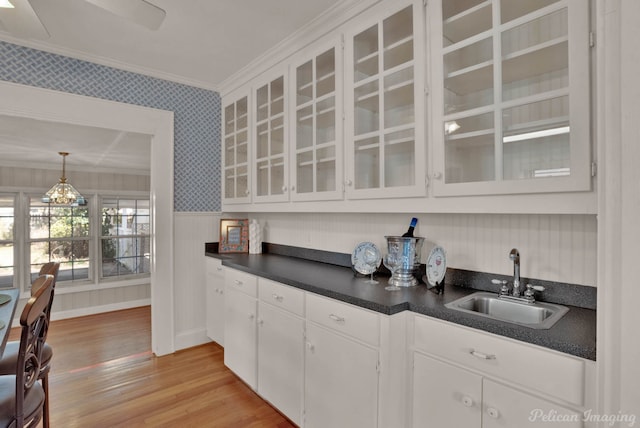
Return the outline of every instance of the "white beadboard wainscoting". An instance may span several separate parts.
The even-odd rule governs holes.
[[[445,214],[416,214],[419,220],[415,235],[427,238],[422,253],[423,264],[434,244],[444,247],[447,253],[448,267],[508,275],[513,274],[513,265],[507,256],[512,248],[517,248],[521,255],[521,273],[523,277],[591,286],[596,286],[597,223],[595,215]],[[359,242],[370,240],[386,253],[385,235],[400,235],[407,230],[411,216],[406,214],[252,213],[224,213],[223,218],[257,218],[263,229],[263,241],[273,243],[345,253],[350,253]]]
[[[205,277],[204,254],[205,242],[218,242],[220,213],[174,212],[174,297],[175,319],[175,349],[178,350],[202,344],[211,341],[206,335],[205,324],[206,320]]]

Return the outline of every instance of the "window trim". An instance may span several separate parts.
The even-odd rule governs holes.
[[[101,254],[99,246],[102,238],[100,230],[101,214],[99,202],[104,198],[137,199],[149,199],[151,206],[151,193],[136,191],[92,191],[82,191],[87,198],[87,204],[89,211],[89,257],[90,263],[88,279],[58,281],[56,292],[62,294],[102,290],[113,288],[128,287],[149,284],[151,283],[151,273],[112,277],[101,277]],[[0,195],[14,197],[14,273],[13,288],[18,288],[21,292],[22,297],[29,295],[31,280],[30,243],[45,239],[30,239],[30,201],[32,197],[38,197],[42,194],[36,189],[23,190],[10,188],[0,190]],[[150,251],[154,250],[151,244]]]

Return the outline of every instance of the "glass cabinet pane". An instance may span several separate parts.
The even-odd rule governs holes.
[[[491,0],[442,0],[443,14],[443,46],[446,47],[492,29],[492,4]]]
[[[445,132],[445,183],[488,181],[495,179],[495,168],[494,117],[494,113],[485,114],[461,118],[448,124],[448,128]]]
[[[416,76],[414,27],[413,4],[385,17],[378,23],[353,37],[354,48],[353,121],[353,145],[352,149],[353,175],[353,190],[377,189],[381,191],[385,189],[416,186],[417,158],[415,131],[416,110],[415,83]],[[364,67],[364,59],[376,62],[376,66]],[[362,192],[363,197],[374,197],[374,192]],[[388,192],[388,196],[396,196]]]
[[[327,197],[320,193],[336,191],[336,178],[338,172],[335,165],[337,112],[336,105],[336,55],[335,47],[331,47],[296,68],[296,88],[304,87],[309,96],[304,98],[298,97],[299,102],[296,108],[295,177],[295,195],[307,195],[306,199],[322,199]]]
[[[503,110],[503,152],[504,178],[512,180],[519,179],[570,175],[570,151],[568,109],[568,96],[557,98],[523,105]]]
[[[557,0],[454,0],[442,2],[443,131],[444,135],[444,183],[457,183],[530,179],[571,174],[569,110],[569,12],[566,4]]]
[[[379,49],[378,42],[378,28],[376,24],[354,37],[354,81],[357,82],[377,74],[378,72],[378,53]]]
[[[223,197],[227,202],[240,201],[248,196],[247,178],[248,162],[248,97],[242,97],[237,100],[229,104],[224,107],[224,117],[225,123],[223,145],[224,190]]]
[[[267,197],[285,194],[285,83],[284,76],[280,76],[257,88],[256,93],[256,114],[257,118],[255,126],[256,136],[256,161],[255,165],[256,197]],[[308,65],[297,72],[302,80],[296,88],[296,103],[302,103],[312,95],[309,84],[311,80],[310,69]]]

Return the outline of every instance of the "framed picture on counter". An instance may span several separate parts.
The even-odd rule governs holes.
[[[248,219],[220,219],[220,234],[219,253],[242,253],[248,251]]]

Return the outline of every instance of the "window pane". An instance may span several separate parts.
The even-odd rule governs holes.
[[[43,263],[55,260],[61,264],[57,281],[82,280],[90,278],[90,231],[88,207],[75,207],[50,205],[41,201],[39,197],[32,197],[30,203],[29,236],[31,240],[29,244],[30,254],[30,265],[31,279],[34,279]]]
[[[150,220],[149,199],[104,199],[102,207],[102,238],[101,242],[102,262],[102,277],[113,277],[126,275],[143,274],[149,273],[149,255],[150,247],[149,242]]]
[[[13,285],[14,270],[13,266],[14,262],[14,247],[12,243],[5,243],[0,245],[0,287],[12,287]]]
[[[102,246],[103,258],[102,262],[103,270],[103,277],[133,274],[149,273],[149,253],[150,247],[148,238],[144,237],[142,238],[122,238],[116,239],[110,238],[102,240]]]
[[[12,241],[14,232],[13,230],[14,224],[14,198],[9,196],[0,196],[0,241]]]

